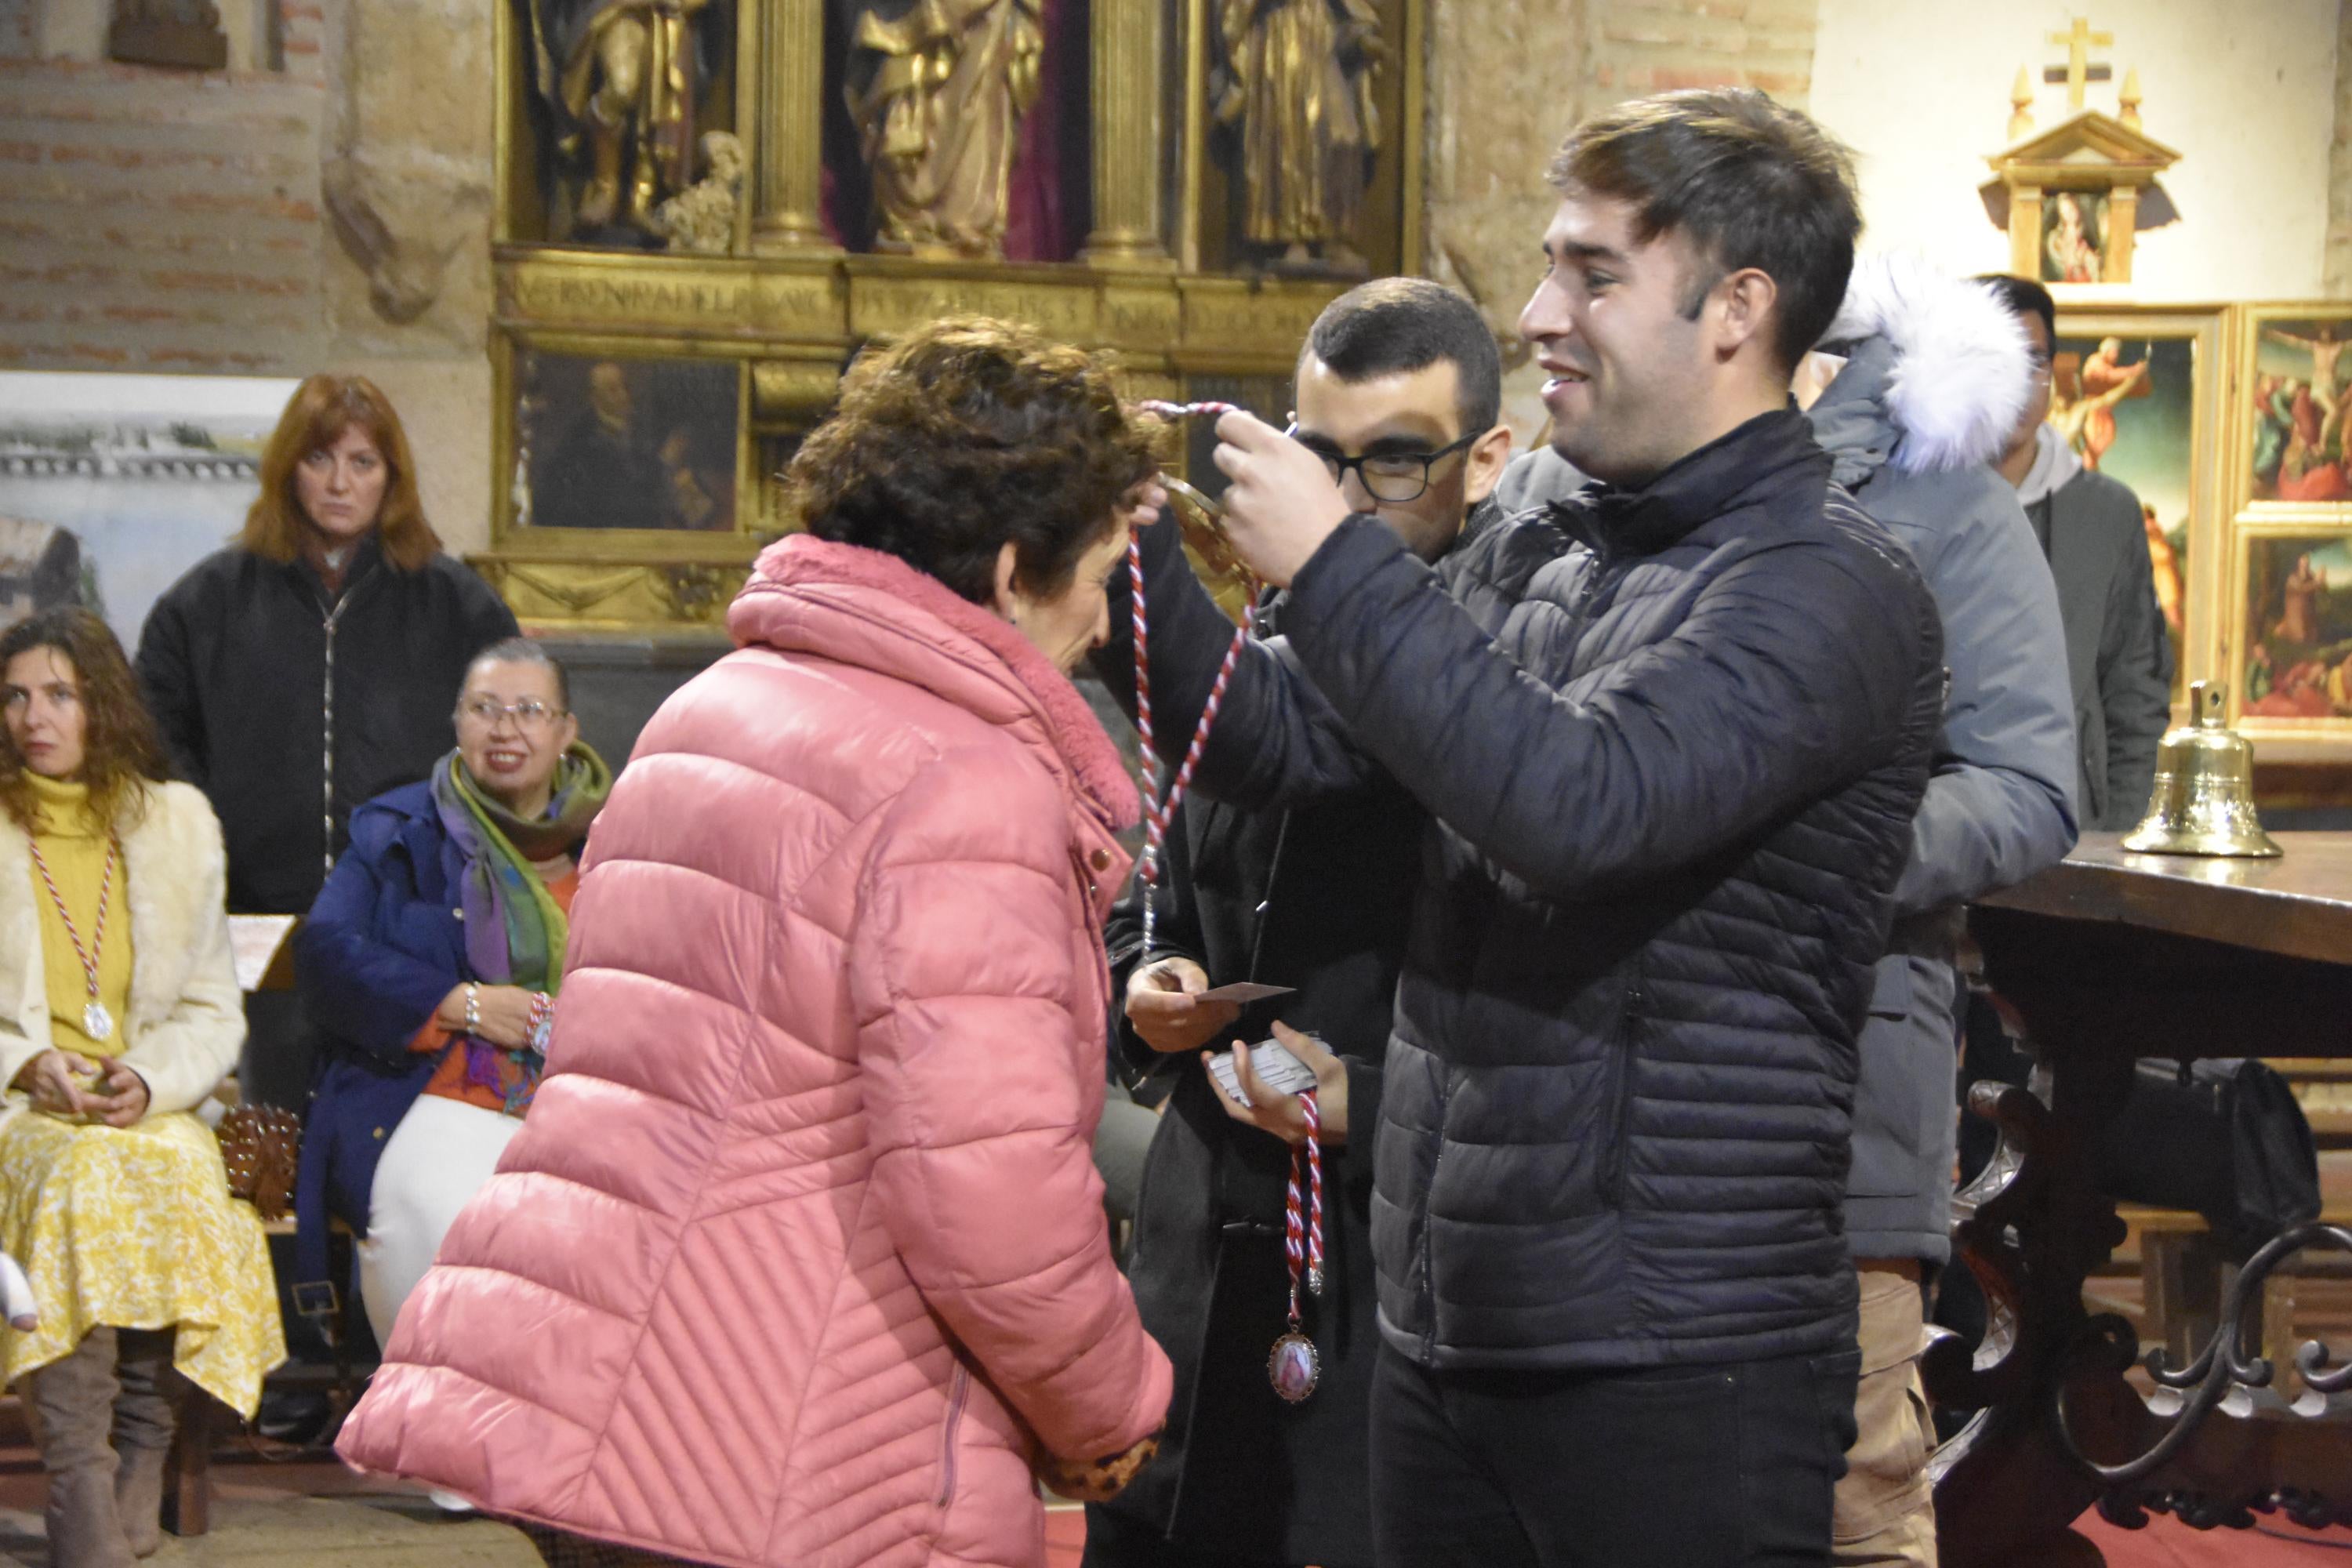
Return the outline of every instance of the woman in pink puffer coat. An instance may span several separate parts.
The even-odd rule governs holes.
[[[1066,672],[1107,635],[1103,584],[1121,564],[1131,509],[1159,504],[1152,455],[1096,361],[1000,322],[940,322],[852,369],[838,416],[807,438],[786,479],[807,532],[768,549],[729,615],[738,649],[671,697],[646,729],[590,839],[546,1078],[523,1127],[399,1317],[383,1367],[337,1444],[347,1461],[458,1493],[488,1511],[719,1564],[1036,1564],[1045,1553],[1036,1477],[1075,1496],[1107,1497],[1150,1453],[1171,1381],[1112,1261],[1089,1145],[1105,1090],[1103,918],[1129,865],[1113,835],[1137,815],[1133,785]]]

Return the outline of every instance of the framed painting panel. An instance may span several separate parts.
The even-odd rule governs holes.
[[[2221,617],[2227,521],[2220,500],[2221,386],[2224,379],[2228,322],[2221,308],[2117,306],[2072,310],[2061,305],[2053,354],[2051,418],[2084,466],[2127,486],[2141,501],[2157,595],[2173,647],[2176,705],[2185,700],[2187,683],[2213,668]]]
[[[2231,576],[2231,624],[2227,640],[2232,710],[2245,733],[2352,742],[2352,516],[2316,509],[2300,517],[2275,515],[2240,524]]]
[[[2238,326],[2239,384],[2234,396],[2232,447],[2238,468],[2232,492],[2249,505],[2303,507],[2352,503],[2352,450],[2347,450],[2345,424],[2352,410],[2352,305],[2313,303],[2254,305],[2242,308]]]
[[[299,383],[291,379],[191,375],[0,371],[0,628],[61,603],[80,603],[99,611],[130,652],[155,600],[196,561],[224,546],[241,528],[258,490],[259,456]]]
[[[500,472],[509,477],[500,500],[500,542],[568,542],[583,552],[642,559],[740,557],[759,510],[745,427],[748,367],[740,359],[698,352],[694,346],[583,340],[506,340],[499,356]]]

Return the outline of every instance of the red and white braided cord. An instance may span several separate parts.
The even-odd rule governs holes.
[[[1286,1251],[1289,1279],[1289,1313],[1295,1324],[1300,1317],[1301,1275],[1317,1283],[1323,1278],[1323,1184],[1319,1152],[1319,1118],[1316,1091],[1309,1088],[1298,1096],[1307,1131],[1304,1145],[1293,1148],[1286,1196]],[[1302,1209],[1301,1158],[1306,1165],[1306,1199]]]
[[[1150,952],[1156,922],[1151,890],[1156,888],[1168,826],[1187,791],[1242,650],[1252,634],[1256,612],[1255,582],[1241,622],[1223,658],[1188,747],[1163,800],[1160,791],[1160,765],[1157,754],[1150,693],[1145,579],[1139,533],[1131,535],[1129,552],[1139,730],[1141,745],[1141,789],[1146,842],[1137,868],[1147,890],[1142,903],[1144,952]],[[1147,399],[1136,405],[1141,411],[1166,417],[1237,412],[1237,405],[1218,402],[1178,403]]]

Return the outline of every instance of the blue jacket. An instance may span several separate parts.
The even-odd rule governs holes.
[[[1431,572],[1370,518],[1345,522],[1293,582],[1286,637],[1244,650],[1195,780],[1202,794],[1251,805],[1313,797],[1384,767],[1433,814],[1399,989],[1376,1145],[1372,1234],[1383,1334],[1424,1366],[1594,1369],[1817,1355],[1852,1347],[1856,1290],[1840,1218],[1858,1033],[1931,754],[1943,684],[1936,610],[1909,558],[1830,480],[1830,462],[1801,415],[1773,412],[1686,457],[1650,484],[1508,518]],[[1162,527],[1149,531],[1153,695],[1169,746],[1183,745],[1226,642]],[[1097,667],[1120,689],[1118,646]]]
[[[331,1213],[364,1234],[375,1167],[390,1133],[429,1080],[440,1056],[411,1053],[406,1047],[452,987],[469,979],[457,890],[463,858],[438,820],[427,783],[387,792],[356,809],[350,819],[350,840],[295,941],[296,976],[310,1018],[323,1036],[320,1073],[306,1122],[298,1195],[297,1284],[314,1282],[325,1274],[325,1225]]]

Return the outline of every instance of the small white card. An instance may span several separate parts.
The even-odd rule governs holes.
[[[1251,1068],[1262,1087],[1278,1094],[1296,1095],[1316,1087],[1315,1074],[1278,1041],[1269,1039],[1251,1047]],[[1223,1089],[1237,1101],[1243,1099],[1230,1050],[1216,1052],[1210,1061],[1211,1071]]]
[[[1195,994],[1195,999],[1202,1001],[1223,1001],[1242,1005],[1295,993],[1296,988],[1247,982],[1240,982],[1215,987]]]

